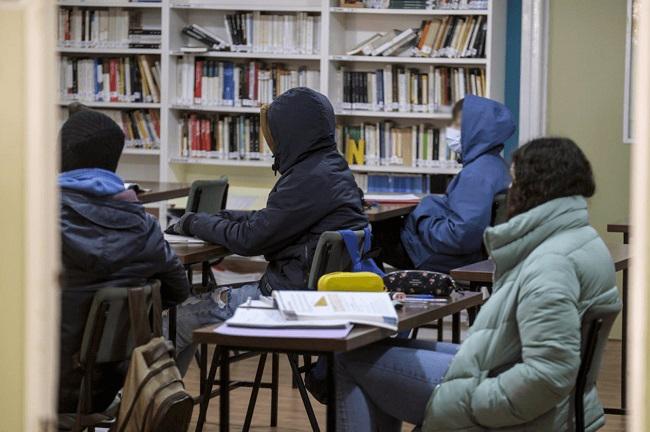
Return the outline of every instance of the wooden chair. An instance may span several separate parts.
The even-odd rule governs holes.
[[[134,346],[134,327],[131,323],[130,316],[131,303],[129,299],[129,290],[142,290],[144,295],[147,309],[151,311],[154,331],[160,333],[161,327],[162,311],[160,297],[160,281],[152,281],[142,287],[109,287],[98,290],[95,294],[87,317],[80,351],[78,357],[78,365],[84,374],[81,382],[77,410],[71,430],[79,432],[86,430],[93,432],[97,426],[106,426],[108,418],[102,413],[95,413],[92,405],[93,385],[93,377],[96,372],[96,366],[111,363],[115,364],[129,360]]]
[[[572,397],[575,422],[575,431],[580,432],[585,431],[584,406],[584,397],[595,387],[605,348],[611,328],[622,307],[621,302],[616,304],[592,306],[585,314],[582,321],[581,363]]]

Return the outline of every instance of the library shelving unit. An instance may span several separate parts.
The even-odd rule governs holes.
[[[88,105],[104,109],[152,108],[160,110],[160,150],[129,149],[121,162],[120,173],[128,178],[167,181],[184,181],[190,178],[194,166],[201,165],[209,167],[218,176],[220,167],[229,167],[249,177],[258,176],[260,169],[268,170],[272,163],[267,160],[225,160],[208,158],[180,157],[180,122],[186,113],[259,114],[259,107],[227,107],[180,104],[177,95],[177,64],[183,56],[194,56],[238,63],[246,63],[256,59],[266,63],[280,63],[292,67],[304,66],[320,72],[320,91],[328,96],[336,109],[338,124],[353,124],[390,120],[401,127],[425,122],[441,129],[451,120],[449,110],[442,112],[399,112],[342,110],[340,96],[340,79],[336,73],[342,66],[351,71],[370,71],[392,64],[422,70],[431,66],[468,67],[485,69],[486,78],[486,96],[501,101],[504,97],[505,63],[506,1],[489,0],[486,10],[430,10],[339,8],[339,0],[165,0],[160,3],[92,0],[60,0],[59,6],[76,7],[140,9],[147,22],[160,22],[162,41],[161,50],[59,48],[60,56],[74,55],[109,56],[144,54],[160,56],[161,70],[160,104],[92,103]],[[279,14],[293,14],[301,12],[320,17],[319,50],[316,54],[300,54],[229,52],[185,53],[180,49],[188,43],[181,31],[184,26],[197,23],[227,40],[224,16],[238,11],[258,11]],[[376,32],[419,27],[422,20],[449,15],[483,15],[487,19],[486,58],[449,58],[348,56],[346,52]],[[458,167],[425,168],[421,167],[352,165],[352,170],[358,173],[378,173],[448,175],[458,172]]]

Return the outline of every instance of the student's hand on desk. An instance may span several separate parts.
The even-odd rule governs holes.
[[[191,226],[192,222],[196,216],[196,214],[191,212],[186,212],[179,220],[178,222],[170,226],[164,231],[168,234],[173,234],[187,236],[192,236],[191,230]]]

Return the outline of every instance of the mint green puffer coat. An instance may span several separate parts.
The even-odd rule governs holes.
[[[580,364],[581,318],[591,305],[617,303],[619,299],[613,262],[606,246],[588,221],[587,203],[583,197],[575,196],[552,200],[515,217],[506,223],[486,230],[484,237],[485,244],[496,266],[493,294],[483,307],[441,384],[435,389],[428,404],[423,431],[567,431],[573,429],[573,413],[569,401]],[[595,431],[604,424],[604,415],[595,387],[585,396],[585,422],[587,431]]]

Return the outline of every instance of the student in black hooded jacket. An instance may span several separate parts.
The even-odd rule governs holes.
[[[363,210],[361,194],[345,160],[337,151],[335,139],[335,118],[332,106],[326,96],[307,88],[293,88],[280,96],[270,105],[261,109],[261,129],[275,159],[273,167],[281,176],[269,194],[266,207],[258,211],[246,212],[224,210],[215,215],[187,213],[172,229],[176,233],[196,236],[209,242],[223,245],[236,254],[245,256],[264,255],[269,263],[266,271],[259,283],[250,284],[236,289],[224,288],[198,298],[190,298],[178,311],[177,348],[181,356],[180,365],[184,366],[190,359],[194,349],[187,349],[191,344],[191,332],[195,328],[224,320],[230,317],[236,308],[249,297],[256,298],[261,294],[268,295],[275,289],[306,289],[310,266],[320,234],[326,231],[364,228],[368,222]]]

